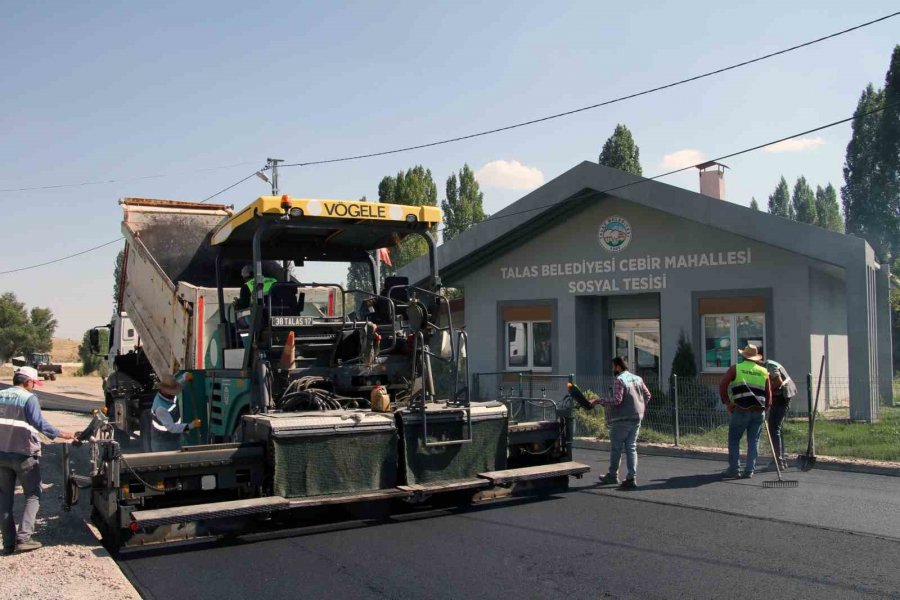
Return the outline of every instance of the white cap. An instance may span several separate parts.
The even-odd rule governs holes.
[[[24,366],[16,369],[14,372],[17,375],[22,375],[28,378],[33,381],[39,381],[39,377],[38,372],[35,368],[31,367]]]
[[[249,278],[253,273],[252,267],[250,265],[246,265],[242,267],[241,274],[243,278]]]

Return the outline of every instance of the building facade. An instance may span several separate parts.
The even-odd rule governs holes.
[[[438,249],[438,260],[444,285],[464,288],[471,372],[520,371],[554,374],[598,375],[608,373],[611,357],[624,354],[641,375],[667,381],[680,335],[692,344],[698,371],[711,379],[737,361],[737,351],[749,343],[785,365],[802,386],[807,372],[816,377],[824,355],[824,376],[828,383],[822,402],[849,400],[852,419],[876,419],[879,403],[891,401],[892,374],[888,268],[882,269],[866,241],[795,222],[585,161]],[[402,272],[416,282],[427,274],[423,264],[413,263]]]

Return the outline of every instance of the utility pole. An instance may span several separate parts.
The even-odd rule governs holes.
[[[272,188],[272,195],[275,196],[279,195],[278,168],[278,164],[284,162],[284,159],[279,159],[267,158],[267,168],[271,169],[272,175],[270,181]]]

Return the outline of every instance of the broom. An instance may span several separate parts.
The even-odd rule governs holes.
[[[799,485],[799,481],[795,480],[787,480],[782,478],[781,469],[778,458],[775,452],[774,446],[769,428],[768,419],[765,419],[763,423],[775,463],[777,472],[777,480],[763,481],[763,487],[768,488],[797,488]]]

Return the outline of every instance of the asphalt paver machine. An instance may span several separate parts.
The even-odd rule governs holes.
[[[80,486],[90,490],[92,517],[109,548],[134,547],[214,535],[232,535],[298,518],[325,507],[427,505],[439,498],[468,502],[565,489],[571,476],[581,476],[589,467],[572,461],[572,408],[570,396],[552,402],[553,410],[529,421],[512,420],[507,405],[499,401],[472,402],[466,356],[473,341],[453,324],[449,303],[442,291],[432,231],[440,221],[440,210],[430,207],[272,196],[259,198],[241,211],[228,215],[213,231],[203,252],[214,251],[219,313],[215,333],[205,336],[205,367],[181,372],[185,384],[177,400],[184,421],[200,418],[204,426],[186,437],[181,450],[132,454],[124,452],[103,415],[98,415],[81,438],[90,440],[91,472],[80,476],[66,467],[69,501]],[[415,243],[428,253],[431,273],[427,281],[415,285],[398,276],[380,277],[376,253]],[[371,289],[346,289],[338,283],[302,282],[303,266],[316,261],[336,263],[336,281],[348,261],[369,265]],[[248,285],[249,305],[229,301],[236,285]],[[247,284],[235,280],[248,263],[255,277]],[[272,264],[283,267],[273,278]]]

